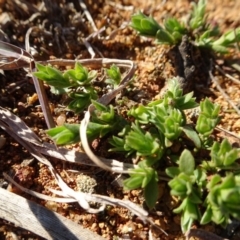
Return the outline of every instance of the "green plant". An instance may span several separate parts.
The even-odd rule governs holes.
[[[202,203],[203,190],[206,185],[206,175],[204,171],[199,168],[195,168],[195,161],[190,151],[185,149],[182,153],[178,161],[178,167],[170,167],[166,169],[166,174],[173,178],[169,183],[171,190],[171,195],[175,195],[182,201],[179,207],[173,210],[174,213],[181,213],[181,227],[183,232],[186,232],[192,225],[195,220],[199,220],[201,216],[200,210],[198,205]]]
[[[163,26],[159,25],[151,16],[149,17],[140,12],[132,16],[131,23],[131,27],[139,32],[140,35],[156,38],[157,42],[161,44],[175,45],[180,43],[182,39],[183,35],[187,35],[194,44],[199,47],[209,48],[216,52],[223,53],[227,53],[229,48],[234,47],[234,44],[240,41],[240,28],[235,29],[221,35],[219,30],[217,26],[212,26],[209,24],[207,24],[207,17],[205,13],[206,6],[207,0],[199,0],[197,4],[193,2],[193,9],[189,20],[187,24],[182,23],[175,18],[169,18],[165,20]]]
[[[79,63],[77,61],[74,68],[63,72],[51,66],[44,66],[36,62],[37,72],[33,73],[35,76],[44,81],[52,87],[51,89],[54,94],[66,94],[70,100],[67,107],[76,113],[80,113],[92,103],[94,105],[95,109],[92,114],[91,122],[88,124],[87,135],[89,140],[93,140],[97,138],[102,137],[111,132],[113,133],[122,129],[126,124],[126,120],[115,113],[113,106],[106,106],[96,101],[95,101],[98,97],[97,93],[92,82],[96,77],[97,71],[89,71]],[[63,126],[59,126],[48,130],[45,132],[59,145],[63,145],[80,142],[79,131],[80,124],[65,124]],[[114,85],[112,86],[115,87],[120,83],[121,77],[120,68],[113,64],[109,69],[106,69],[106,73],[108,77],[105,81],[106,84]]]
[[[219,115],[220,107],[212,102],[207,98],[200,103],[196,125],[188,122],[185,110],[198,107],[192,92],[184,94],[177,79],[173,78],[168,83],[168,89],[162,99],[153,101],[146,105],[140,105],[128,111],[129,118],[134,121],[128,121],[117,113],[112,105],[106,106],[92,99],[88,100],[95,106],[91,114],[91,120],[87,128],[87,135],[89,140],[108,136],[109,142],[112,146],[111,151],[124,153],[128,156],[136,156],[138,160],[136,168],[128,169],[129,176],[124,182],[124,187],[128,190],[142,188],[144,197],[149,208],[154,208],[159,196],[159,187],[158,183],[162,178],[158,171],[160,167],[164,167],[169,180],[170,193],[179,199],[179,206],[172,211],[177,214],[181,214],[181,223],[182,231],[186,232],[192,225],[194,221],[199,221],[202,225],[212,221],[218,224],[226,225],[232,217],[239,218],[236,201],[239,193],[240,183],[238,174],[240,167],[236,161],[239,156],[240,150],[233,148],[226,139],[220,143],[211,139],[211,134],[220,120]],[[46,79],[63,92],[72,94],[80,86],[95,92],[87,70],[79,66],[75,66],[75,71],[80,71],[78,76],[74,71],[62,73],[57,70],[46,67],[38,66],[39,71],[38,76]],[[46,131],[57,144],[68,144],[79,141],[79,124],[66,124]],[[107,73],[113,86],[119,82],[119,70],[113,66]],[[205,159],[196,159],[196,153],[203,150],[209,153]],[[179,145],[177,152],[172,150],[175,145]],[[57,81],[58,77],[62,81],[61,85]],[[76,85],[75,90],[71,84]]]
[[[224,198],[225,209],[219,210],[223,216],[225,211],[229,211],[229,213],[222,222],[216,220],[217,212],[216,204],[212,200],[216,190],[208,179],[217,177],[220,170],[223,174],[227,176],[232,172],[238,173],[240,165],[236,163],[240,150],[233,148],[226,139],[221,143],[211,140],[211,134],[216,126],[220,122],[219,113],[220,107],[206,99],[201,102],[199,114],[195,127],[188,122],[184,110],[198,106],[191,93],[183,95],[182,91],[176,79],[172,79],[169,83],[168,90],[162,99],[150,103],[146,106],[141,105],[130,110],[128,114],[135,118],[135,122],[128,126],[116,136],[113,136],[110,142],[113,146],[112,151],[120,151],[124,152],[128,155],[134,154],[139,158],[138,168],[129,170],[129,178],[124,181],[124,185],[126,189],[142,188],[146,202],[149,208],[153,208],[158,198],[158,187],[157,183],[162,176],[156,174],[159,167],[164,165],[165,159],[169,159],[171,163],[171,167],[166,167],[166,174],[173,180],[169,180],[170,193],[178,198],[180,202],[179,208],[174,209],[174,213],[181,214],[181,223],[182,231],[185,232],[190,229],[194,221],[198,221],[203,224],[207,223],[206,219],[220,224],[229,222],[232,216],[240,217],[236,214],[234,215],[230,205],[235,203],[235,195],[237,199],[239,186],[239,178],[236,174],[234,185],[234,189],[229,188],[229,197],[231,193],[234,200],[230,198]],[[195,160],[195,153],[203,150],[211,153],[207,155],[210,160]],[[176,144],[182,145],[177,155],[170,150]],[[227,191],[223,191],[221,197]],[[189,141],[193,143],[189,145]]]
[[[209,192],[207,196],[205,201],[205,205],[206,209],[201,219],[201,224],[206,224],[211,221],[217,224],[222,224],[220,225],[225,226],[230,223],[232,218],[240,219],[239,203],[240,191],[240,182],[239,176],[229,173],[226,177],[222,178],[219,174],[215,174],[207,185],[208,192]]]
[[[111,69],[106,69],[106,73],[108,77],[105,81],[105,82],[110,84],[114,86],[115,89],[119,84],[121,80],[121,76],[120,69],[115,65],[113,65],[109,68]]]
[[[183,232],[188,231],[195,221],[205,224],[211,221],[224,226],[233,218],[240,218],[238,204],[240,185],[239,175],[240,166],[237,162],[240,150],[232,147],[226,139],[221,142],[214,141],[211,135],[220,120],[219,114],[220,106],[214,104],[207,98],[200,103],[199,112],[195,125],[187,120],[186,110],[198,107],[192,92],[184,94],[176,77],[169,81],[167,90],[162,99],[132,108],[127,113],[131,121],[128,121],[117,113],[118,106],[106,106],[96,101],[97,92],[92,82],[96,73],[89,71],[77,63],[73,70],[68,70],[63,73],[52,67],[37,65],[38,71],[35,75],[52,85],[57,91],[68,95],[71,100],[69,106],[77,113],[92,103],[94,108],[91,112],[91,118],[86,133],[89,141],[106,136],[113,147],[108,151],[121,152],[128,156],[136,157],[138,162],[135,168],[128,169],[129,176],[124,182],[124,187],[129,190],[141,188],[148,207],[152,210],[158,200],[159,192],[159,183],[163,176],[158,171],[164,167],[166,174],[169,178],[168,183],[171,195],[179,198],[179,206],[172,211],[181,215],[181,227]],[[62,145],[80,142],[79,131],[80,124],[65,124],[47,131],[47,132],[57,144]],[[115,87],[119,84],[121,77],[120,71],[115,65],[106,70],[108,78],[107,83]],[[206,153],[200,158],[195,154],[202,151]],[[80,101],[79,106],[73,104],[74,100]],[[178,150],[172,150],[178,145]],[[75,94],[76,100],[72,95]]]
[[[67,70],[63,73],[57,69],[53,67],[49,66],[45,66],[38,63],[36,65],[38,71],[34,73],[35,76],[44,81],[52,87],[52,92],[56,94],[61,94],[66,93],[70,100],[68,106],[69,109],[74,111],[74,112],[78,113],[82,111],[91,103],[91,99],[97,99],[98,96],[96,91],[90,82],[96,77],[96,71],[92,71],[88,72],[88,70],[79,63],[76,62],[74,69]]]
[[[116,114],[112,106],[108,107],[96,101],[92,100],[92,104],[94,105],[95,109],[92,114],[92,118],[90,123],[88,124],[87,135],[88,139],[91,141],[97,138],[101,137],[101,138],[108,134],[109,132],[113,133],[118,132],[124,127],[125,127],[127,123],[125,119],[120,116]],[[80,124],[66,124],[66,123],[62,126],[58,126],[54,128],[47,130],[46,133],[54,140],[57,145],[64,145],[79,142],[80,140],[79,134],[79,130]]]
[[[80,141],[79,134],[79,124],[66,124],[66,122],[63,126],[59,126],[48,130],[46,132],[55,142],[58,145],[64,145],[78,142]]]
[[[129,173],[130,177],[124,181],[124,187],[129,190],[134,189],[140,188],[144,189],[144,197],[148,206],[154,206],[157,198],[158,198],[158,174],[156,170],[150,166],[148,164],[146,161],[142,161],[138,164],[138,168],[133,170]]]

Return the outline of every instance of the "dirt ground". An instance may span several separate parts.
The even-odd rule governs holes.
[[[137,65],[132,100],[136,102],[149,101],[156,98],[168,78],[176,75],[175,68],[168,54],[170,47],[158,45],[151,39],[140,37],[128,25],[132,14],[140,10],[147,15],[152,15],[161,24],[166,17],[174,16],[180,19],[187,19],[191,6],[191,1],[183,0],[149,0],[145,1],[135,0],[117,0],[113,1],[103,0],[86,0],[82,1],[52,0],[39,1],[39,0],[12,1],[0,0],[0,40],[8,42],[24,49],[27,30],[33,28],[29,38],[33,56],[37,60],[45,60],[57,58],[70,59],[79,59],[95,57],[101,57],[133,60]],[[101,214],[94,215],[86,213],[76,205],[57,204],[53,206],[49,203],[32,197],[22,192],[16,192],[21,195],[53,210],[108,239],[148,239],[148,233],[151,226],[143,223],[125,209],[117,207],[108,208]],[[44,140],[46,139],[44,132],[47,128],[35,94],[34,85],[23,69],[0,72],[0,106],[8,109],[18,116]],[[21,171],[23,176],[19,181],[22,186],[45,194],[50,194],[45,188],[55,186],[54,180],[45,167],[33,160],[26,167],[23,162],[32,158],[28,152],[4,132],[0,129],[0,137],[6,139],[0,149],[0,180],[4,182],[2,174],[4,172],[13,175]],[[96,168],[92,168],[70,164],[63,164],[55,159],[51,159],[52,163],[71,188],[76,189],[77,174],[66,174],[65,169],[73,169],[93,176],[97,181],[97,193],[122,199],[128,199],[138,204],[142,204],[143,200],[141,190],[123,191],[121,187],[116,187],[115,180],[118,175],[112,175]],[[171,197],[165,182],[159,184],[162,190],[160,199],[154,211],[150,211],[150,217],[154,223],[166,231],[170,235],[166,236],[161,232],[153,229],[154,239],[185,239],[180,228],[180,217],[171,213],[175,203]],[[232,108],[213,82],[206,86],[206,82],[210,81],[210,77],[205,75],[200,80],[198,77],[198,84],[195,88],[197,99],[200,100],[206,96],[221,105],[221,113],[222,119],[219,126],[236,134],[240,133],[240,116]],[[212,74],[217,78],[224,91],[238,108],[240,107],[239,92],[239,85],[228,78],[226,73],[239,80],[239,72],[230,66],[232,62],[238,64],[240,55],[237,47],[226,56],[216,56],[213,60]],[[230,0],[211,0],[207,5],[208,20],[220,26],[221,31],[226,31],[240,26],[240,1]],[[0,220],[0,239],[41,239],[41,237],[15,227],[3,220]],[[217,234],[223,238],[237,239],[237,232],[228,236],[225,231],[218,227],[212,225],[204,226],[195,225],[194,227],[203,229]],[[234,143],[239,144],[238,140],[222,132],[215,132],[218,138],[228,137]],[[58,107],[58,98],[49,93],[49,100],[54,108]],[[95,26],[89,20],[83,10],[83,6],[78,2],[84,2]],[[87,39],[93,50],[94,57],[84,43],[84,39]],[[80,121],[70,113],[67,117],[68,122]],[[216,68],[215,64],[225,71],[225,76]],[[60,112],[56,111],[54,117],[57,121]]]

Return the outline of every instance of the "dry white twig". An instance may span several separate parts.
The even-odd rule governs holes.
[[[226,133],[238,139],[240,139],[240,136],[234,133],[220,127],[216,127],[215,129],[219,131],[225,132]]]
[[[222,74],[226,77],[234,82],[234,83],[239,84],[240,84],[240,80],[235,78],[229,74],[225,73],[226,72],[217,65],[215,65],[215,68]]]
[[[91,25],[94,31],[98,31],[98,30],[89,11],[88,10],[86,5],[83,0],[79,0],[79,3],[84,13]]]
[[[96,54],[95,53],[91,45],[87,40],[83,38],[83,40],[82,38],[83,43],[87,49],[89,53],[90,54],[92,59],[94,58]]]
[[[211,79],[216,86],[216,87],[220,93],[221,93],[224,98],[232,107],[238,114],[239,115],[240,115],[240,111],[239,110],[236,106],[232,101],[228,95],[226,93],[221,87],[218,82],[217,78],[212,75],[211,71],[209,71],[209,74]]]
[[[39,101],[40,102],[48,128],[52,128],[55,127],[54,119],[53,119],[50,108],[48,99],[44,88],[43,81],[39,81],[32,73],[32,77],[36,91],[38,95]],[[30,27],[32,28],[29,28],[26,34],[25,42],[25,46],[26,50],[30,55],[31,51],[29,40],[30,35],[32,31],[35,27]],[[30,64],[30,69],[31,73],[35,72],[36,71],[35,67],[33,63],[33,58],[32,56],[32,61]]]
[[[94,106],[90,105],[87,112],[85,114],[84,118],[81,123],[80,130],[80,137],[82,145],[86,153],[91,160],[98,166],[107,171],[122,173],[129,173],[129,171],[119,171],[118,169],[110,167],[107,165],[98,157],[93,153],[88,143],[87,134],[87,126],[90,120],[91,113],[94,111]],[[126,86],[133,76],[135,68],[134,64],[130,61],[126,61],[126,64],[129,64],[130,68],[129,72],[128,73],[125,77],[120,83],[118,88],[113,90],[113,91],[101,97],[98,101],[106,106],[123,88],[127,87]]]
[[[66,161],[78,163],[84,165],[92,166],[96,166],[89,158],[85,153],[74,151],[76,150],[69,150],[65,148],[60,147],[60,149],[53,144],[42,142],[40,138],[18,117],[9,111],[5,109],[0,107],[0,123],[4,124],[10,128],[16,133],[19,138],[32,144],[37,151],[45,155]],[[104,163],[113,169],[117,172],[121,171],[125,171],[130,168],[136,168],[136,165],[131,164],[127,163],[123,163],[113,159],[100,158]]]

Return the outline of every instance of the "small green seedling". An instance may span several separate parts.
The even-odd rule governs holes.
[[[234,47],[236,43],[240,42],[240,28],[235,29],[221,35],[218,26],[212,26],[207,23],[207,17],[205,12],[207,0],[199,0],[197,4],[193,2],[193,9],[191,14],[190,19],[187,24],[183,23],[179,21],[175,18],[167,18],[164,23],[163,26],[159,25],[153,17],[149,17],[140,12],[132,16],[131,22],[130,26],[137,31],[141,35],[154,38],[157,40],[157,43],[171,45],[176,45],[180,43],[184,35],[188,36],[190,40],[195,45],[199,47],[208,48],[216,52],[221,53],[227,53],[229,49]]]
[[[74,69],[67,70],[63,73],[57,69],[53,67],[48,66],[44,66],[38,63],[36,65],[38,71],[34,73],[34,76],[38,77],[39,79],[44,81],[52,87],[52,92],[56,94],[61,94],[66,93],[70,100],[68,107],[67,108],[77,113],[81,112],[90,104],[92,99],[95,100],[98,98],[97,92],[96,91],[91,83],[96,76],[97,72],[95,71],[89,71],[84,67],[80,63],[76,62]]]

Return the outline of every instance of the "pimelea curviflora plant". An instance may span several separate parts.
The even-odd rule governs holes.
[[[240,218],[239,213],[237,199],[239,199],[240,184],[238,175],[240,166],[236,161],[239,157],[240,149],[233,148],[226,139],[220,143],[215,141],[211,138],[211,134],[220,120],[219,115],[220,106],[212,103],[207,98],[200,103],[200,108],[198,117],[195,125],[187,121],[185,110],[193,108],[197,106],[192,93],[183,94],[178,82],[175,78],[169,81],[168,90],[163,99],[152,102],[145,106],[141,105],[129,111],[129,115],[135,118],[135,122],[131,123],[131,126],[127,125],[117,136],[113,136],[110,142],[113,146],[112,151],[124,151],[127,155],[133,154],[139,158],[138,167],[129,171],[130,177],[123,182],[126,189],[130,189],[143,188],[144,197],[149,208],[153,208],[158,198],[158,184],[162,176],[157,172],[165,166],[165,173],[171,178],[168,183],[171,195],[178,197],[180,204],[173,212],[181,215],[181,227],[183,232],[189,230],[195,220],[203,224],[211,222],[225,226],[230,222],[232,217]],[[199,158],[198,155],[203,150],[208,153],[204,158]],[[176,145],[180,145],[178,153],[171,151]]]
[[[125,124],[126,120],[120,116],[115,114],[113,106],[106,106],[96,101],[98,97],[98,93],[93,83],[94,79],[96,78],[97,72],[92,70],[90,71],[79,63],[76,63],[74,69],[67,70],[63,72],[51,66],[45,66],[36,62],[37,72],[33,73],[35,76],[44,81],[51,86],[51,91],[55,94],[65,94],[68,99],[66,109],[70,110],[77,114],[83,112],[90,104],[94,104],[95,110],[92,114],[92,121],[88,125],[87,135],[89,140],[93,140],[99,137],[103,137],[109,132],[120,131]],[[79,132],[79,124],[71,124],[65,123],[64,125],[47,130],[48,135],[52,137],[56,144],[61,145],[74,143],[80,141]],[[120,69],[116,65],[112,65],[109,69],[105,69],[107,78],[104,82],[114,88],[120,83],[121,77]]]
[[[223,34],[221,34],[218,27],[207,23],[207,17],[205,12],[207,0],[199,0],[198,3],[193,3],[193,9],[191,13],[190,18],[187,23],[183,23],[175,18],[167,18],[163,25],[158,24],[154,18],[150,16],[149,17],[140,12],[132,16],[131,23],[131,27],[139,32],[139,34],[144,36],[156,38],[157,42],[161,44],[176,45],[180,43],[182,39],[183,35],[187,35],[192,42],[193,42],[195,46],[200,47],[207,48],[220,53],[227,53],[229,48],[236,46],[234,44],[240,41],[240,28],[235,29],[227,32]]]
[[[68,105],[69,109],[77,113],[82,111],[91,103],[91,99],[97,99],[98,97],[97,93],[91,84],[92,80],[96,77],[96,71],[92,71],[88,72],[87,68],[83,67],[80,63],[76,63],[74,69],[67,70],[63,73],[57,69],[53,67],[49,66],[45,66],[38,63],[36,65],[38,71],[34,73],[36,77],[44,81],[51,86],[51,91],[56,94],[61,94],[66,93],[71,100]]]
[[[136,166],[127,170],[129,176],[124,182],[124,186],[127,190],[142,188],[144,197],[147,205],[150,209],[154,208],[159,196],[159,181],[166,181],[167,174],[171,195],[179,198],[179,206],[172,211],[181,215],[181,227],[183,232],[189,230],[195,221],[204,224],[211,222],[225,226],[234,218],[240,219],[238,200],[240,196],[240,182],[238,174],[240,166],[236,161],[239,157],[240,149],[233,148],[226,139],[221,142],[214,141],[211,135],[220,120],[219,113],[220,107],[206,98],[200,104],[196,122],[189,120],[185,110],[198,107],[192,92],[184,94],[176,78],[168,81],[168,89],[162,99],[153,101],[146,105],[140,105],[129,110],[128,114],[131,121],[127,120],[118,114],[116,110],[117,106],[106,106],[92,99],[90,100],[94,107],[87,129],[87,134],[89,141],[106,136],[112,146],[110,151],[121,153],[139,160]],[[57,144],[68,144],[80,141],[79,134],[80,124],[65,124],[49,130],[47,132]],[[119,78],[119,69],[114,66],[110,70],[117,72],[107,75],[114,88]],[[71,83],[72,79],[67,77],[62,77],[63,80]],[[62,76],[66,76],[66,73],[57,72]],[[45,81],[51,84],[51,77]],[[161,173],[164,168],[166,175]],[[178,145],[178,150],[172,150]],[[35,72],[35,75],[44,78]],[[68,88],[67,83],[64,87]],[[89,88],[94,86],[90,84]]]

